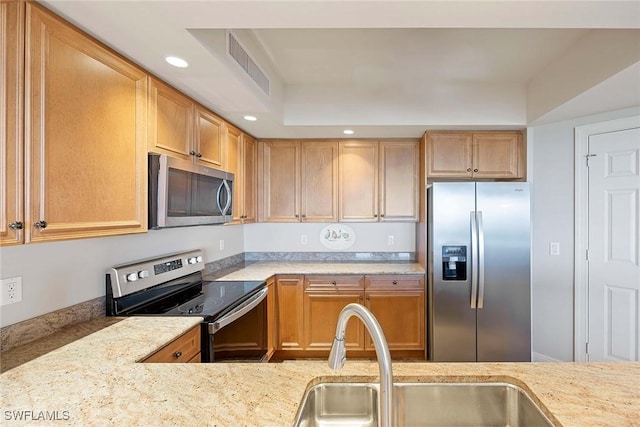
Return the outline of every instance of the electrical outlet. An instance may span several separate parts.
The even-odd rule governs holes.
[[[393,235],[389,235],[388,238],[388,245],[390,246],[394,245],[394,243],[395,239]]]
[[[220,239],[222,240],[219,240],[219,247],[220,251],[223,251],[225,246],[225,244],[224,240]]]
[[[307,245],[308,243],[308,236],[303,234],[302,236],[301,234],[301,244],[303,245]]]
[[[22,301],[22,276],[18,276],[10,278],[0,280],[1,286],[1,296],[0,305],[7,305],[15,303]]]
[[[550,242],[550,255],[559,255],[560,253],[560,243],[558,242]]]

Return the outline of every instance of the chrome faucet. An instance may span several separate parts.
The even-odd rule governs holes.
[[[336,333],[330,353],[328,361],[329,367],[334,370],[338,370],[343,367],[346,361],[345,332],[348,320],[353,316],[357,317],[363,322],[370,334],[373,340],[380,371],[380,388],[378,398],[378,402],[380,426],[385,427],[392,427],[392,409],[393,401],[392,397],[393,383],[391,360],[389,349],[383,332],[378,322],[371,312],[365,306],[355,303],[351,303],[344,307],[339,315],[336,328]]]

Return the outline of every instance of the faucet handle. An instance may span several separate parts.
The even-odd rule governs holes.
[[[335,336],[328,359],[328,364],[331,369],[336,370],[341,369],[344,365],[346,361],[346,353],[345,342],[344,337],[339,337]]]

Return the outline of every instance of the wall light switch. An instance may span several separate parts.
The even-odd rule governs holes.
[[[558,242],[550,242],[550,255],[559,255],[560,253],[560,243]]]
[[[224,250],[225,244],[224,240],[220,239],[222,240],[219,240],[219,247],[220,251]]]
[[[394,243],[395,239],[393,235],[389,235],[388,238],[388,245],[390,246],[394,245]]]
[[[0,282],[1,284],[0,305],[7,305],[23,301],[22,300],[22,276],[10,277],[12,278],[2,279]]]

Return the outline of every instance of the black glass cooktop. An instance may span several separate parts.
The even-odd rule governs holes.
[[[198,295],[191,299],[178,305],[161,314],[171,316],[201,316],[208,320],[213,320],[220,316],[265,286],[265,281],[213,281],[211,282],[203,282],[202,287],[202,292]]]

